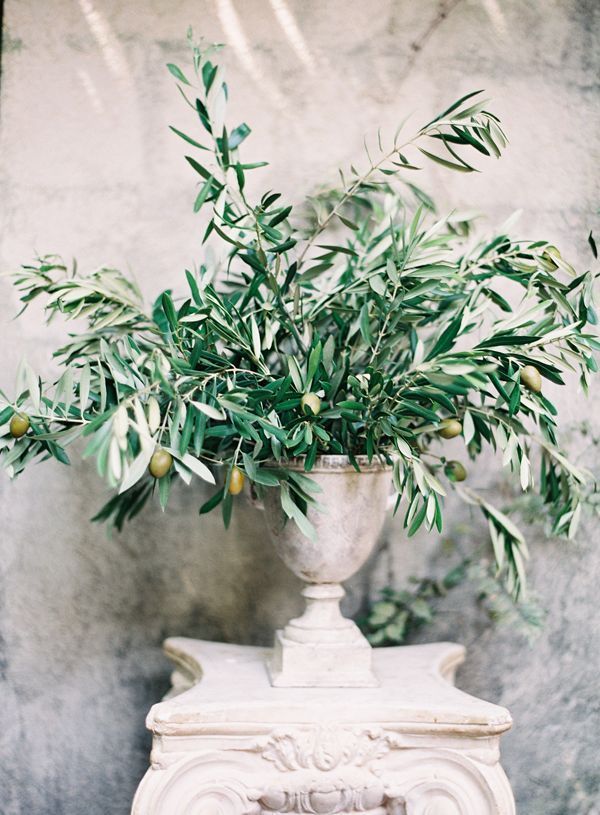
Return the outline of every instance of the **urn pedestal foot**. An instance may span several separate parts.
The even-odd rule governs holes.
[[[273,651],[268,663],[269,673],[273,687],[373,687],[379,684],[372,668],[372,648],[354,622],[341,614],[339,603],[345,593],[341,585],[337,583],[324,584],[312,584],[305,587],[302,593],[306,601],[306,609],[301,617],[291,620],[282,631],[277,631]]]
[[[507,710],[465,694],[452,686],[454,671],[465,655],[463,647],[448,643],[380,649],[373,653],[374,669],[381,682],[378,688],[272,688],[264,665],[272,650],[173,638],[164,647],[177,666],[170,698],[152,707],[146,723],[153,734],[151,766],[137,790],[132,815],[338,815],[364,813],[371,815],[515,815],[512,793],[499,761],[499,738],[512,724]]]
[[[329,643],[326,647],[319,643],[302,643],[286,638],[284,631],[276,631],[275,644],[267,666],[273,687],[340,688],[363,687],[375,687],[379,684],[371,666],[371,646],[364,639],[357,628],[356,632],[359,636],[352,642]]]

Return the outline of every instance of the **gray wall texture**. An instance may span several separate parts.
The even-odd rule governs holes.
[[[585,237],[598,222],[600,7],[595,0],[394,0],[131,0],[6,0],[3,38],[0,136],[1,266],[8,270],[40,251],[76,256],[84,269],[105,262],[131,269],[149,299],[166,286],[180,287],[182,270],[200,255],[200,228],[191,210],[194,183],[183,159],[184,147],[166,126],[190,127],[190,117],[163,64],[186,59],[185,34],[188,23],[208,39],[227,42],[232,119],[248,121],[255,131],[246,152],[249,160],[271,158],[258,182],[297,199],[361,154],[363,133],[388,130],[413,109],[421,119],[470,89],[486,88],[503,117],[512,144],[501,162],[486,165],[481,175],[463,177],[432,169],[420,181],[438,197],[442,211],[454,207],[485,211],[493,225],[521,207],[520,235],[551,238],[574,263],[588,264]],[[272,555],[259,517],[241,506],[227,534],[216,517],[198,518],[199,488],[178,491],[166,516],[154,508],[116,537],[87,521],[107,496],[91,465],[78,463],[70,469],[49,463],[30,470],[14,485],[0,478],[0,619],[2,643],[0,721],[0,812],[4,815],[125,815],[148,758],[145,711],[168,687],[169,667],[160,651],[161,640],[171,633],[262,644],[295,609],[295,581]],[[597,521],[587,516],[578,544],[565,544],[532,532],[532,586],[547,614],[544,631],[531,647],[509,627],[491,628],[466,588],[442,601],[435,624],[419,633],[421,639],[451,638],[468,644],[470,658],[458,677],[462,688],[510,707],[516,727],[504,740],[504,760],[522,815],[598,815],[600,811],[600,727]],[[48,377],[56,370],[48,351],[65,336],[64,326],[43,327],[38,309],[12,323],[18,300],[6,281],[0,283],[1,387],[9,390],[21,355]],[[396,524],[386,531],[392,557],[376,557],[350,587],[350,612],[390,577],[400,586],[410,574],[428,574],[445,566],[438,540],[404,541]],[[596,419],[597,397],[586,405],[574,386],[561,396],[564,420]],[[466,550],[484,533],[461,507],[450,507],[450,516]],[[473,474],[478,486],[502,503],[504,483],[482,467]]]

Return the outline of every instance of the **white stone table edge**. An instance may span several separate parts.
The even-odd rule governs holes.
[[[455,735],[484,736],[499,735],[511,727],[512,720],[506,708],[475,698],[453,686],[454,672],[465,658],[464,646],[446,642],[375,649],[373,657],[375,671],[382,684],[376,688],[274,688],[270,685],[265,663],[271,649],[181,638],[169,638],[165,643],[165,652],[177,666],[173,679],[174,689],[166,699],[152,707],[147,717],[147,726],[156,736],[191,736],[209,732],[248,734],[270,729],[279,724],[314,724],[315,714],[323,724],[358,725],[367,722],[393,728],[396,732],[427,733],[448,731]]]

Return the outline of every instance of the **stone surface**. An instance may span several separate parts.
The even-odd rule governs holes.
[[[386,519],[386,512],[395,501],[392,482],[392,469],[376,460],[369,465],[367,457],[359,457],[360,473],[356,471],[345,455],[318,456],[310,475],[320,491],[313,496],[323,511],[313,507],[308,507],[308,518],[315,531],[314,540],[308,539],[295,524],[289,524],[276,490],[264,490],[265,522],[276,551],[289,568],[300,578],[310,584],[337,583],[347,580],[364,564],[380,534]],[[292,463],[291,469],[304,473],[304,461]]]
[[[320,178],[335,180],[336,166],[361,159],[363,133],[393,132],[399,120],[413,110],[421,119],[464,92],[485,87],[504,120],[512,144],[500,162],[484,164],[482,174],[463,177],[432,168],[419,182],[440,199],[441,208],[478,209],[500,224],[518,206],[525,210],[516,234],[550,238],[579,266],[591,262],[584,241],[592,226],[598,233],[600,108],[598,103],[599,11],[597,0],[461,0],[440,20],[440,2],[313,0],[129,0],[5,0],[0,110],[0,266],[7,269],[39,252],[60,251],[87,270],[104,261],[133,270],[149,301],[166,285],[180,291],[183,268],[199,258],[202,227],[191,211],[195,194],[183,144],[167,128],[168,123],[184,129],[192,122],[163,64],[185,60],[184,33],[189,23],[209,38],[232,43],[228,58],[233,120],[247,120],[255,132],[248,142],[248,160],[272,159],[255,184],[280,189],[295,201]],[[167,517],[155,509],[113,539],[87,521],[107,496],[90,463],[69,469],[53,465],[38,466],[13,485],[0,477],[0,610],[2,669],[0,748],[1,815],[125,815],[148,758],[143,722],[148,707],[168,686],[168,665],[159,652],[163,637],[175,634],[267,645],[275,629],[300,610],[298,584],[273,554],[260,515],[236,503],[231,530],[224,533],[218,516],[197,517],[201,490],[178,490]],[[464,641],[471,657],[459,675],[462,688],[510,707],[517,726],[504,739],[503,759],[524,815],[598,815],[600,797],[598,671],[591,655],[599,651],[597,589],[600,573],[597,519],[589,517],[577,544],[549,540],[532,531],[532,585],[548,615],[542,635],[531,648],[508,629],[491,629],[467,591],[446,598],[435,623],[418,636]],[[17,301],[7,282],[0,279],[0,387],[9,390],[21,354],[47,376],[56,370],[48,352],[66,336],[60,322],[44,329],[37,308],[15,323]],[[437,541],[404,540],[399,525],[389,524],[393,563],[382,553],[351,583],[346,613],[358,610],[364,595],[390,580],[401,586],[409,575],[444,569]],[[487,534],[460,506],[449,501],[447,530],[455,529],[467,552]],[[598,398],[586,406],[574,387],[558,397],[563,421],[592,420],[597,432]],[[470,476],[496,502],[504,501],[504,484],[485,463]],[[588,463],[598,466],[592,444]]]
[[[131,815],[194,815],[214,811],[227,815],[266,815],[271,812],[328,815],[366,811],[372,815],[515,815],[511,790],[499,762],[499,738],[512,724],[507,710],[470,696],[452,686],[455,670],[464,657],[464,647],[449,643],[382,649],[374,654],[374,668],[381,684],[378,688],[310,689],[271,687],[266,673],[267,649],[178,638],[166,641],[166,651],[177,667],[168,699],[152,707],[146,722],[153,735],[152,763],[136,794]]]

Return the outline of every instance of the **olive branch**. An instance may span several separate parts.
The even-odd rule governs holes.
[[[56,382],[45,383],[25,361],[19,369],[14,399],[0,393],[0,450],[2,466],[13,478],[34,460],[52,458],[68,464],[66,448],[78,438],[116,493],[95,517],[119,527],[140,512],[155,491],[165,509],[173,482],[197,479],[216,486],[200,513],[220,506],[226,526],[246,478],[258,489],[279,489],[284,513],[310,537],[314,532],[308,516],[319,499],[309,473],[320,453],[345,454],[357,468],[359,454],[389,462],[408,536],[424,526],[441,530],[447,491],[480,509],[487,521],[497,571],[514,597],[524,591],[527,550],[524,537],[511,519],[463,482],[468,476],[466,464],[449,456],[476,458],[486,447],[494,450],[525,492],[537,491],[553,513],[555,534],[575,535],[586,473],[573,465],[559,446],[553,389],[575,374],[586,391],[599,347],[592,287],[598,272],[576,272],[550,242],[512,239],[504,230],[482,239],[473,237],[470,218],[453,213],[438,218],[432,200],[410,180],[424,161],[464,174],[476,171],[474,159],[499,158],[508,143],[499,120],[478,91],[465,95],[410,135],[405,122],[386,147],[380,132],[372,149],[366,148],[366,169],[340,171],[340,183],[308,198],[304,206],[294,207],[271,190],[254,199],[246,186],[247,176],[266,162],[244,163],[240,154],[251,129],[244,122],[230,129],[225,121],[228,93],[216,47],[191,43],[191,68],[168,67],[192,112],[197,133],[171,128],[194,152],[185,157],[199,182],[192,208],[205,218],[203,242],[217,243],[227,252],[222,265],[186,270],[182,292],[164,291],[148,310],[134,281],[109,267],[84,274],[53,256],[42,256],[13,275],[24,308],[42,298],[48,320],[60,317],[85,323],[55,354],[64,371]],[[304,456],[306,476],[286,468],[287,460]],[[532,450],[539,450],[539,476],[533,475]]]

